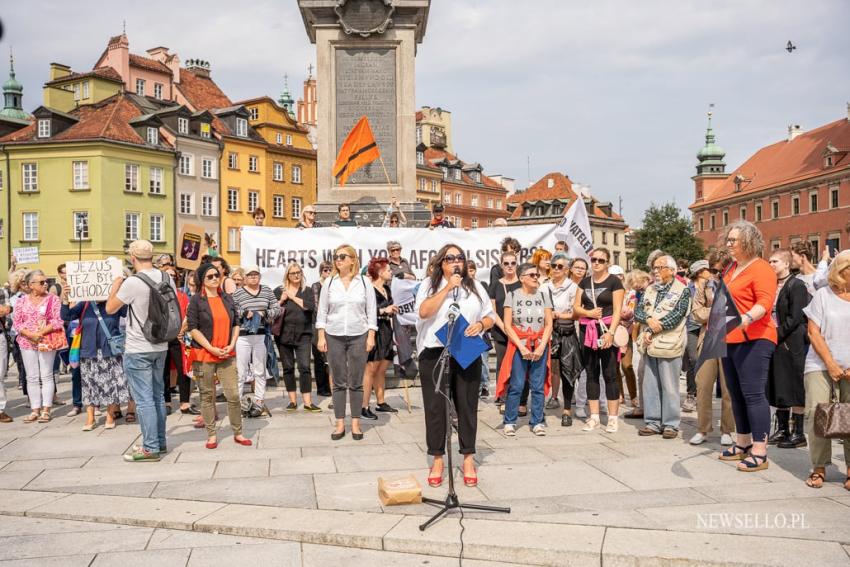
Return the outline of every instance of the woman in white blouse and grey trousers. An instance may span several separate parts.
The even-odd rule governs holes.
[[[335,441],[345,436],[345,413],[346,391],[349,398],[352,438],[358,440],[363,438],[359,420],[363,398],[363,376],[368,353],[374,347],[377,328],[377,311],[375,294],[372,287],[359,272],[359,260],[353,247],[343,244],[336,249],[333,256],[334,266],[333,275],[322,285],[315,326],[318,331],[317,349],[326,353],[333,380],[333,401],[336,424],[335,430],[330,437]]]

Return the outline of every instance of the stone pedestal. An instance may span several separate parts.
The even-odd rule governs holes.
[[[352,213],[370,219],[374,216],[371,203],[380,208],[381,220],[387,203],[394,197],[409,207],[414,216],[421,216],[424,207],[416,207],[415,70],[416,46],[424,37],[431,0],[298,0],[307,33],[317,50],[317,175],[320,221],[326,221],[324,212],[331,208],[335,217],[337,203],[344,202],[354,203]],[[352,127],[364,114],[368,118],[383,158],[358,171],[350,177],[342,189],[337,184],[331,169],[339,148]],[[416,221],[404,208],[411,225]]]

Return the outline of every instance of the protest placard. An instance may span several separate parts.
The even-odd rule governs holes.
[[[91,301],[105,301],[109,296],[113,281],[123,274],[121,262],[116,258],[112,257],[102,260],[70,261],[66,263],[66,277],[70,289],[68,298],[70,302]]]
[[[176,262],[178,268],[194,270],[198,268],[200,264],[201,253],[203,238],[205,233],[203,227],[189,224],[183,226],[178,244],[179,244],[178,252]]]
[[[39,247],[21,247],[19,248],[13,248],[12,252],[14,255],[16,260],[19,265],[34,264],[38,264],[40,260],[39,255]]]

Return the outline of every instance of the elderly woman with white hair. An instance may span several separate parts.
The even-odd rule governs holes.
[[[762,258],[764,243],[762,234],[755,225],[746,221],[737,221],[727,227],[725,241],[733,260],[723,279],[741,317],[741,324],[726,335],[727,355],[721,360],[736,422],[737,443],[719,455],[721,460],[739,461],[738,471],[751,472],[768,468],[767,443],[770,426],[770,411],[766,391],[769,367],[777,342],[777,327],[771,315],[777,289],[777,276],[767,261]]]
[[[812,345],[806,357],[804,372],[806,429],[809,449],[813,470],[806,481],[807,486],[820,489],[825,479],[825,468],[832,460],[832,441],[816,435],[814,431],[814,414],[818,403],[829,403],[836,391],[840,403],[850,403],[850,327],[847,323],[850,319],[850,250],[845,250],[837,255],[830,266],[828,274],[828,287],[819,288],[804,312],[808,319],[808,336]],[[846,438],[843,447],[846,475],[843,485],[846,490],[850,490],[850,444]]]

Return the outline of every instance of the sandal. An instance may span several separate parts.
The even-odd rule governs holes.
[[[723,451],[719,457],[720,460],[727,461],[743,461],[747,456],[753,445],[749,445],[745,447],[736,444],[731,447]]]
[[[39,418],[39,413],[34,411],[30,414],[30,415],[24,418],[23,421],[25,423],[32,423],[36,422]]]
[[[125,419],[125,423],[135,423],[136,421],[136,416],[135,412],[128,412],[126,415]]]
[[[812,488],[818,489],[822,488],[823,484],[825,480],[824,474],[819,472],[812,472],[809,476],[806,481],[806,485]]]
[[[42,411],[39,417],[38,418],[38,423],[47,423],[51,421],[51,417],[49,412],[47,411]]]
[[[742,472],[754,472],[767,469],[769,465],[766,455],[760,455],[750,454],[740,462],[737,468]]]

